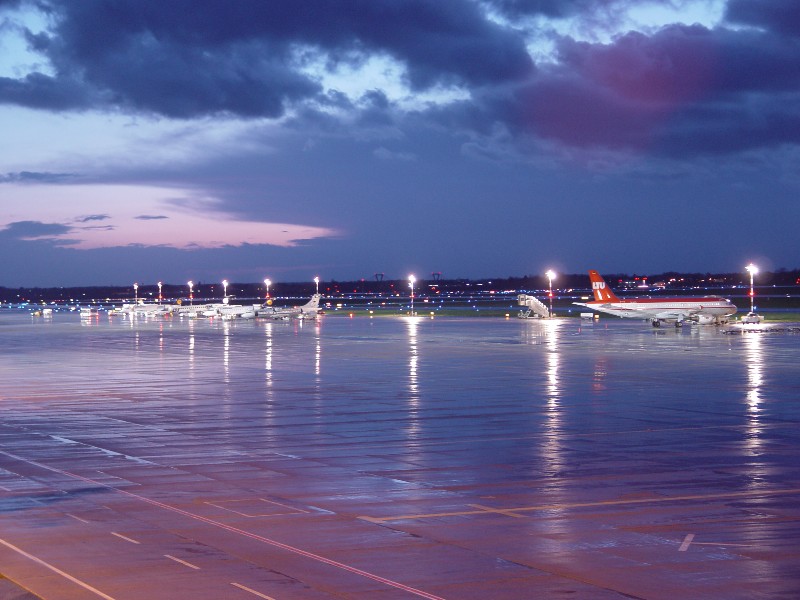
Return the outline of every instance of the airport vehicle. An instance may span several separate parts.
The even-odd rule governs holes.
[[[649,320],[654,327],[659,327],[664,323],[674,323],[677,328],[687,321],[702,324],[722,324],[728,322],[730,315],[734,314],[737,310],[730,300],[716,296],[696,297],[634,298],[624,300],[617,297],[597,271],[590,269],[589,274],[595,301],[574,304],[623,318],[637,318]]]
[[[277,308],[269,306],[263,306],[259,309],[257,314],[260,317],[278,320],[289,320],[292,316],[300,319],[311,318],[315,318],[319,312],[319,303],[321,298],[321,294],[314,294],[309,302],[302,306],[289,308]]]
[[[551,317],[549,309],[540,301],[536,298],[532,296],[524,294],[517,295],[518,305],[524,307],[524,308],[519,311],[518,318],[531,318],[532,313],[533,314],[540,318],[547,318]]]
[[[760,324],[763,320],[763,316],[759,315],[754,312],[748,312],[746,315],[741,317],[740,321],[744,324]]]

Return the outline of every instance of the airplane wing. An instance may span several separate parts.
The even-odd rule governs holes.
[[[696,309],[694,310],[670,311],[662,311],[647,317],[653,319],[683,321],[696,315],[700,311]]]

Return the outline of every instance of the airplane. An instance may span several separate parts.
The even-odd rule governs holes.
[[[289,308],[277,308],[269,306],[262,306],[258,311],[257,316],[272,319],[279,320],[287,320],[292,317],[296,317],[300,319],[309,318],[315,318],[319,312],[319,303],[321,298],[321,294],[314,294],[309,302],[302,306]]]
[[[254,319],[258,313],[262,308],[262,304],[244,305],[236,305],[224,303],[222,304],[215,304],[209,309],[202,312],[203,316],[212,317],[219,316],[224,320],[231,320],[237,318],[250,319]]]
[[[664,323],[673,323],[679,328],[685,320],[702,324],[720,324],[727,323],[730,315],[736,313],[737,309],[730,300],[716,296],[700,297],[636,298],[622,300],[615,295],[597,271],[590,269],[589,274],[595,301],[574,304],[623,318],[638,318],[649,320],[654,327],[659,327]]]
[[[168,314],[173,311],[171,305],[159,304],[153,304],[141,302],[137,303],[125,303],[120,307],[109,310],[109,315],[126,315],[124,314],[149,316],[164,315]]]
[[[202,316],[206,316],[206,312],[214,311],[217,304],[206,303],[204,304],[181,304],[171,305],[171,312],[181,317],[196,318]]]

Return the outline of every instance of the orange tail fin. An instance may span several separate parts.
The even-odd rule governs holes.
[[[598,272],[590,269],[589,274],[595,301],[600,302],[619,302],[619,298],[614,293],[607,285],[605,281]]]

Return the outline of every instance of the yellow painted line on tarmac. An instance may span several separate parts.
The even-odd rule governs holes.
[[[800,488],[781,490],[751,490],[740,492],[734,492],[710,494],[699,494],[645,498],[611,500],[591,502],[554,504],[505,508],[471,510],[416,514],[396,515],[381,517],[358,516],[361,520],[377,523],[400,520],[482,515],[491,514],[495,512],[504,514],[511,513],[550,511],[560,511],[573,509],[638,505],[699,500],[730,500],[742,498],[765,497],[784,495],[795,495],[800,494]]]
[[[740,547],[744,548],[755,547],[757,544],[743,544],[720,542],[693,542],[693,545],[702,545],[720,547]]]
[[[56,567],[4,540],[0,538],[0,543],[15,552],[67,579],[68,580],[106,600],[114,600],[114,598],[106,594],[86,583],[61,570]]]
[[[524,515],[515,514],[514,509],[501,509],[490,507],[485,506],[477,504],[468,504],[468,506],[487,512],[500,514],[516,518],[524,518]]]
[[[0,450],[0,455],[4,455],[51,472],[56,473],[100,487],[129,498],[136,499],[151,506],[165,510],[247,538],[255,540],[290,553],[352,573],[429,600],[444,600],[436,595],[341,562],[285,543],[202,516],[166,503],[124,490],[90,478],[58,468],[2,450]]]

